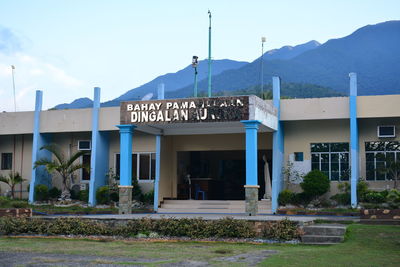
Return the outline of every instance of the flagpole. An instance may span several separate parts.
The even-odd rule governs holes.
[[[208,97],[211,97],[211,14],[210,10],[208,10],[209,18],[209,34],[208,51]]]

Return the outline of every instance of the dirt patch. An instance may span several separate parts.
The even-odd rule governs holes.
[[[215,259],[219,261],[232,262],[237,262],[246,263],[248,267],[249,266],[254,266],[270,256],[277,253],[277,251],[273,250],[263,250],[261,251],[245,253],[227,257],[222,257]]]

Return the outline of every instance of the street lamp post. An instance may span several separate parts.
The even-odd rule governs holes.
[[[263,53],[264,49],[264,44],[266,41],[266,37],[262,37],[261,39],[262,45],[261,62],[261,97],[262,99],[264,94],[263,87],[263,73],[264,75],[263,66],[264,61],[263,59],[264,51]]]
[[[198,58],[197,56],[193,56],[192,59],[192,67],[193,67],[195,72],[194,73],[194,97],[197,97],[198,96],[197,83],[197,74],[198,74],[197,70],[198,62]]]
[[[13,88],[14,104],[14,110],[16,113],[17,108],[16,110],[16,101],[15,86],[15,81],[14,74],[15,66],[13,65],[11,65],[12,75]]]

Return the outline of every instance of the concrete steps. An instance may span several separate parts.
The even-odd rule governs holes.
[[[159,213],[222,213],[245,213],[245,200],[165,200],[164,202],[158,210]],[[259,213],[271,213],[271,202],[263,200],[259,202]]]
[[[302,230],[306,233],[301,237],[303,244],[312,244],[325,245],[336,244],[344,241],[344,235],[346,231],[346,226],[342,225],[324,224],[318,224],[316,225],[304,226]]]

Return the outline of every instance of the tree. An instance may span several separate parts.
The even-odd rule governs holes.
[[[385,166],[386,167],[378,168],[378,171],[382,173],[387,175],[388,178],[393,180],[394,182],[394,188],[397,189],[398,184],[398,180],[400,180],[400,159],[395,160],[391,157],[386,156],[385,158],[384,156]]]
[[[26,179],[23,179],[21,175],[17,172],[16,173],[10,172],[8,176],[9,177],[4,176],[0,176],[0,182],[6,183],[6,184],[10,186],[11,190],[11,197],[14,198],[15,196],[15,187],[16,185],[21,183],[24,181],[26,181]]]
[[[62,177],[62,185],[63,185],[61,197],[63,199],[70,199],[70,189],[67,185],[74,181],[73,177],[75,171],[88,168],[84,165],[79,163],[75,164],[74,162],[83,155],[87,153],[86,151],[79,151],[73,154],[70,158],[66,158],[59,147],[54,144],[49,144],[51,145],[46,145],[40,148],[40,150],[46,150],[50,152],[54,155],[55,160],[51,160],[44,158],[40,159],[34,163],[34,168],[37,168],[39,166],[45,166],[46,169],[50,174],[57,173]]]

